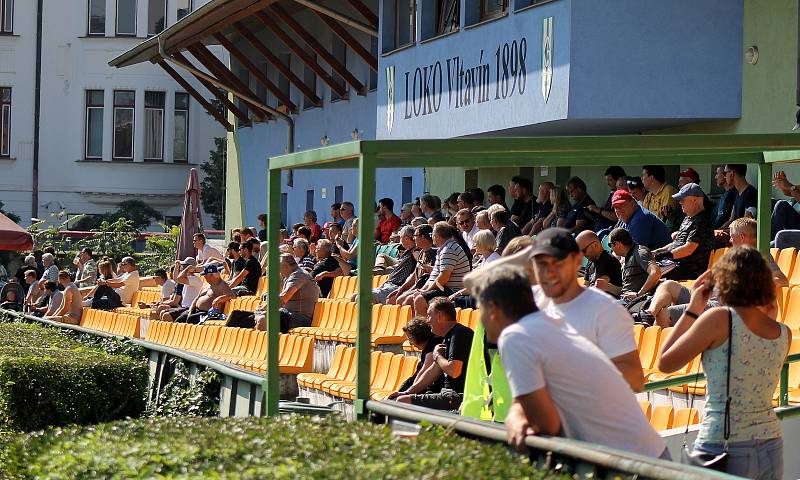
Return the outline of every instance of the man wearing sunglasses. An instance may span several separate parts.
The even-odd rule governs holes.
[[[587,258],[588,262],[585,269],[584,279],[587,286],[593,286],[602,290],[613,296],[618,296],[622,283],[622,277],[620,263],[616,260],[603,248],[597,235],[593,232],[588,230],[580,233],[576,238],[576,242],[582,254]]]
[[[479,230],[473,214],[470,210],[465,208],[459,211],[456,215],[456,223],[461,234],[467,244],[474,254],[475,248],[473,237]]]

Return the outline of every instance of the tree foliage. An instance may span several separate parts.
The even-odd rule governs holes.
[[[220,137],[214,138],[215,145],[215,149],[210,151],[210,155],[209,160],[203,163],[200,167],[204,175],[201,185],[201,201],[204,211],[211,216],[213,220],[212,225],[214,229],[224,229],[225,189],[225,170],[226,138]]]
[[[5,211],[4,208],[4,202],[0,201],[0,213],[4,214],[5,215],[11,220],[16,223],[19,223],[21,219],[20,218],[19,216],[11,212]]]
[[[72,228],[76,230],[91,231],[101,228],[101,223],[106,222],[110,224],[114,223],[120,219],[125,219],[130,221],[136,230],[143,230],[153,222],[162,219],[161,213],[145,202],[137,199],[138,200],[127,200],[117,204],[116,210],[99,215],[87,216],[73,223]]]

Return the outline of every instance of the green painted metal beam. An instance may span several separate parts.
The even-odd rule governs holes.
[[[270,170],[268,174],[267,228],[267,239],[269,248],[267,248],[267,330],[268,334],[267,365],[266,376],[263,387],[265,393],[266,411],[266,416],[273,416],[279,413],[280,374],[278,361],[279,357],[279,336],[280,330],[279,309],[280,305],[279,298],[280,287],[279,260],[280,229],[281,207],[280,197],[281,193],[281,170]]]
[[[357,160],[361,153],[361,142],[354,141],[289,154],[273,157],[270,160],[269,169],[273,170],[280,169],[299,168],[312,166],[321,167],[326,164],[334,164],[336,168],[341,168],[338,163],[348,160]],[[358,164],[351,162],[355,168]]]
[[[356,350],[357,371],[356,369],[356,384],[355,412],[359,418],[364,418],[367,414],[365,402],[370,399],[370,378],[372,303],[372,282],[373,274],[372,269],[375,257],[374,235],[375,225],[375,214],[374,209],[376,189],[375,180],[375,168],[371,158],[367,156],[361,156],[360,161],[359,221],[358,242],[358,318]]]
[[[770,255],[771,227],[772,198],[772,164],[758,163],[758,181],[757,226],[757,247],[761,253],[766,256]]]

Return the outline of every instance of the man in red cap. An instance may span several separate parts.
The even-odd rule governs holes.
[[[618,190],[613,193],[611,204],[619,220],[615,227],[628,230],[636,243],[647,247],[652,250],[666,245],[672,241],[668,228],[657,216],[648,210],[641,208],[631,194],[624,190]]]
[[[700,184],[700,179],[699,175],[693,168],[689,167],[679,173],[678,189],[682,188],[685,184],[691,183]]]

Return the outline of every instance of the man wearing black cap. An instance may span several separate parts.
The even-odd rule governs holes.
[[[207,283],[200,292],[187,311],[181,314],[175,321],[197,324],[201,322],[201,317],[209,312],[213,308],[222,311],[226,302],[236,297],[230,287],[221,277],[219,267],[215,264],[210,264],[205,266],[201,275],[205,276]]]
[[[683,220],[678,231],[674,235],[674,240],[669,244],[653,251],[657,260],[671,259],[676,261],[678,266],[664,275],[663,277],[677,281],[695,279],[707,269],[709,259],[714,243],[710,214],[705,210],[704,201],[704,194],[701,188],[695,183],[688,183],[672,197],[680,203],[682,209],[686,216]]]

